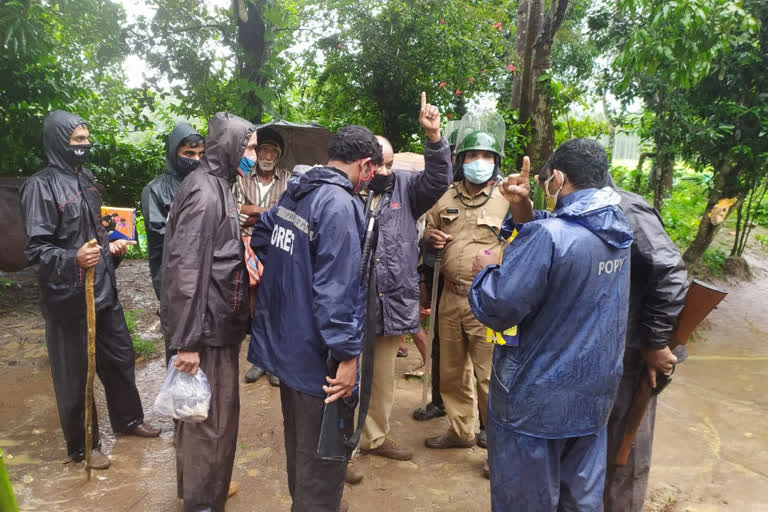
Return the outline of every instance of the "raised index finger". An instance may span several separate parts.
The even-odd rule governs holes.
[[[528,156],[524,156],[523,161],[522,167],[520,175],[527,180],[529,179],[530,167],[530,160]]]
[[[421,112],[424,112],[426,107],[426,94],[423,90],[421,93],[421,103],[420,108]]]

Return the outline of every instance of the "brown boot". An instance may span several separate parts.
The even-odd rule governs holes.
[[[434,437],[425,439],[425,446],[429,448],[438,449],[461,448],[472,448],[475,444],[474,436],[471,440],[464,440],[458,437],[453,431],[448,431],[450,432]]]
[[[412,450],[400,447],[395,441],[387,437],[379,447],[371,450],[361,450],[365,453],[384,457],[401,461],[406,461],[412,459],[413,454]]]
[[[94,449],[91,453],[91,469],[100,470],[104,470],[109,468],[111,464],[110,459],[99,450]]]
[[[348,463],[345,476],[345,482],[349,484],[359,484],[364,477],[362,471],[359,466],[356,458],[351,458]]]
[[[157,437],[161,434],[161,429],[153,426],[146,423],[141,423],[131,427],[124,432],[127,435],[131,435],[140,437],[149,438]]]

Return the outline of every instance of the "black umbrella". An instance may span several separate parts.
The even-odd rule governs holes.
[[[310,165],[318,164],[325,165],[328,160],[327,148],[332,132],[325,127],[317,123],[302,124],[279,120],[275,120],[258,126],[258,129],[267,128],[275,132],[282,138],[284,146],[281,156],[277,163],[279,167],[292,171],[295,165],[299,164]]]

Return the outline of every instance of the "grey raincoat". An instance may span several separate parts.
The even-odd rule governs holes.
[[[162,272],[163,241],[165,233],[166,220],[174,197],[183,180],[188,175],[176,167],[178,146],[184,138],[199,133],[186,123],[178,123],[168,136],[166,150],[166,167],[165,172],[156,177],[143,188],[141,195],[141,210],[144,221],[147,240],[148,257],[152,282],[157,298],[160,299]]]

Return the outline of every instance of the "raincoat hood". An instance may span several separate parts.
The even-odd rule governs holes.
[[[617,248],[628,248],[632,242],[632,230],[619,206],[621,198],[612,188],[606,187],[601,189],[590,188],[575,191],[559,200],[557,208],[554,212],[554,216],[579,224],[588,229],[608,245]]]
[[[336,168],[324,166],[318,166],[310,169],[296,180],[289,182],[286,193],[296,201],[304,197],[319,187],[325,184],[329,184],[336,185],[352,193],[354,187],[346,174]]]
[[[185,174],[176,167],[177,159],[177,150],[182,141],[187,137],[194,134],[201,135],[187,123],[178,123],[169,135],[168,134],[166,149],[166,171],[170,174],[183,178]]]
[[[206,140],[206,151],[201,163],[200,169],[210,174],[230,182],[234,179],[237,168],[245,150],[247,143],[256,127],[248,121],[232,114],[224,112],[218,112],[210,119],[208,125],[208,136]]]
[[[43,134],[43,146],[49,162],[49,166],[65,170],[73,170],[73,166],[66,161],[66,152],[69,145],[70,138],[75,128],[81,125],[89,125],[86,121],[77,115],[61,110],[54,110],[47,114],[44,121]]]

